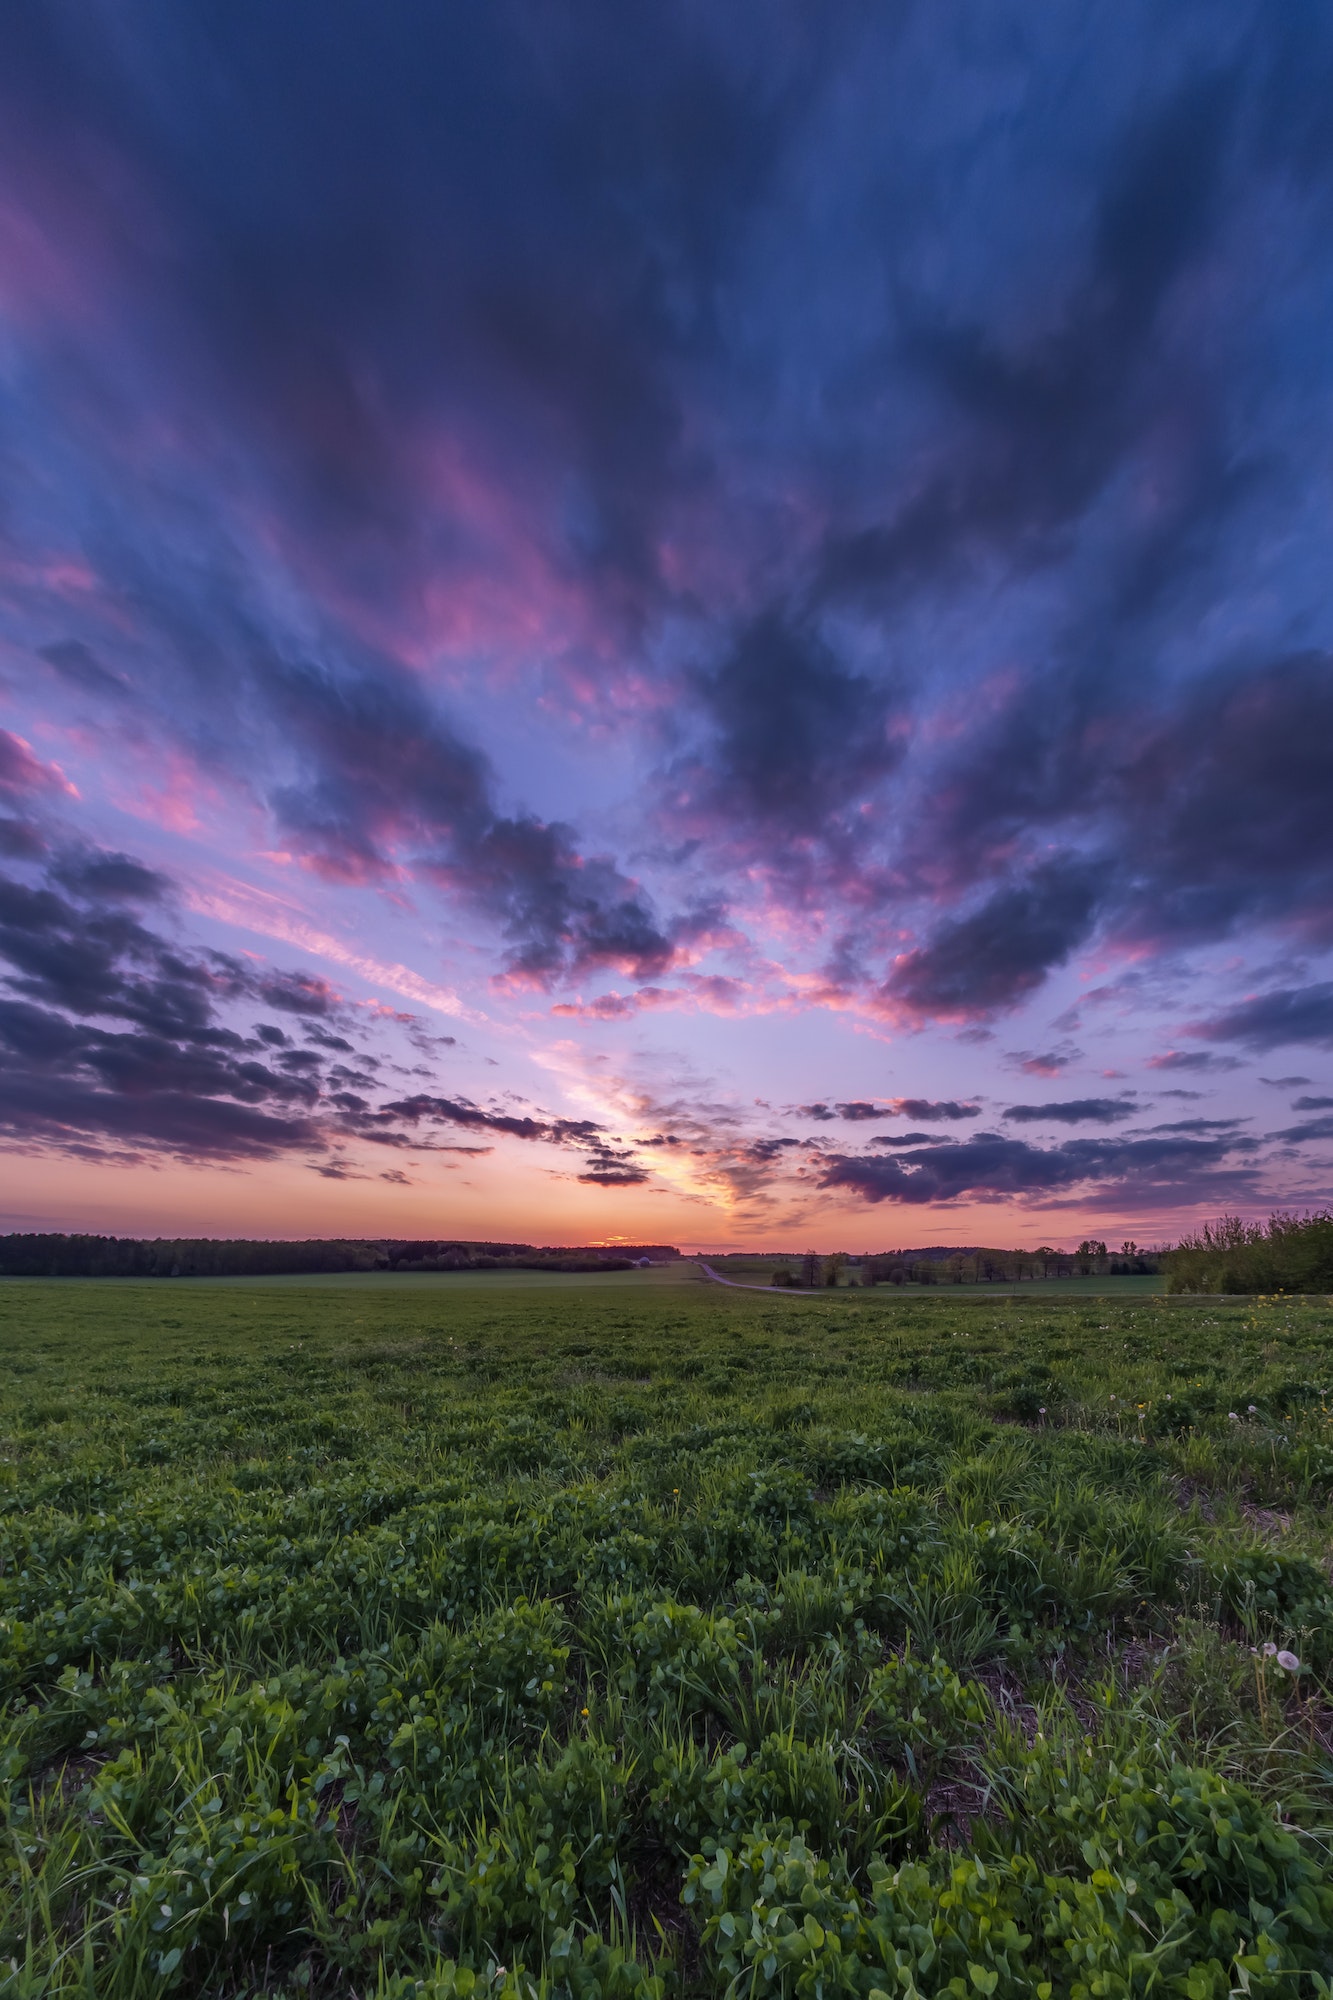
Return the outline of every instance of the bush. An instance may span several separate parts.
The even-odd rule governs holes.
[[[1187,1237],[1165,1257],[1170,1291],[1226,1294],[1301,1293],[1333,1293],[1333,1212],[1325,1210],[1300,1216],[1274,1212],[1266,1225],[1247,1224],[1236,1216],[1225,1216]]]

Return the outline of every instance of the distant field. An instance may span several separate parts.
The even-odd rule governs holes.
[[[0,1996],[311,1996],[620,2000],[666,1995],[927,2000],[1221,2000],[1231,1992],[1315,1999],[1333,1963],[1333,1511],[1333,1308],[1325,1300],[1176,1301],[1123,1281],[779,1297],[726,1290],[673,1267],[596,1277],[503,1273],[212,1281],[9,1281],[0,1287],[0,1797]]]

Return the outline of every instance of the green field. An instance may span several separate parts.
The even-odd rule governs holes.
[[[0,1654],[4,1675],[1,1996],[561,1996],[605,2000],[662,1994],[976,2000],[1329,1995],[1333,1960],[1332,1302],[1284,1299],[1184,1302],[1144,1292],[778,1296],[718,1289],[680,1271],[577,1279],[514,1275],[209,1282],[9,1282],[0,1287]]]

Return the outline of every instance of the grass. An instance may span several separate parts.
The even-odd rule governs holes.
[[[1332,1304],[1322,1299],[1171,1300],[1147,1291],[746,1295],[672,1270],[587,1277],[519,1273],[188,1282],[12,1281],[0,1286],[0,1996],[565,1996],[1016,1996],[1325,1994],[1333,1960]]]

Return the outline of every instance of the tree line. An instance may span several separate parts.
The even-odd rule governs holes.
[[[808,1289],[848,1284],[866,1286],[1008,1283],[1092,1275],[1149,1275],[1159,1272],[1162,1253],[1127,1240],[1114,1252],[1102,1240],[1086,1239],[1070,1252],[1043,1246],[1031,1251],[981,1248],[889,1252],[854,1257],[843,1252],[824,1257],[812,1251],[775,1269],[770,1282],[784,1288]]]
[[[287,1241],[244,1239],[139,1239],[56,1233],[14,1233],[0,1238],[0,1277],[110,1277],[165,1278],[217,1276],[257,1276],[380,1271],[401,1272],[522,1269],[586,1272],[628,1269],[646,1257],[653,1264],[679,1258],[679,1249],[664,1245],[617,1245],[613,1248],[567,1247],[436,1239],[318,1239]]]

